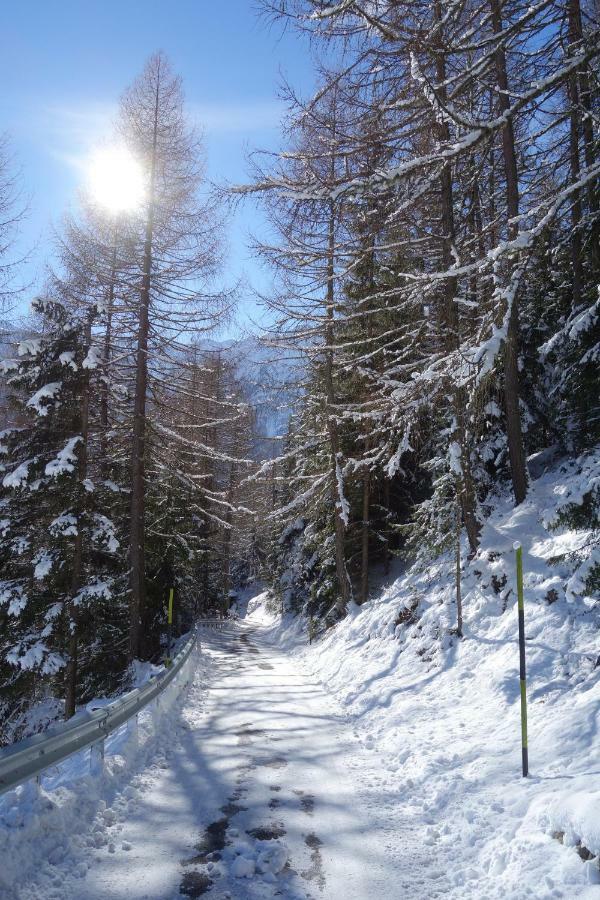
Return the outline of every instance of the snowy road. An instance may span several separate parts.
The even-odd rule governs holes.
[[[204,895],[215,898],[319,898],[353,900],[432,897],[437,894],[426,883],[427,862],[417,863],[423,847],[410,847],[411,831],[399,836],[397,822],[392,836],[386,789],[372,770],[373,756],[362,748],[321,687],[293,667],[287,658],[264,642],[260,630],[241,625],[222,633],[209,633],[203,641],[202,666],[190,692],[169,750],[136,778],[103,815],[106,843],[93,851],[85,873],[62,879],[57,898],[76,900],[166,900]],[[391,846],[398,847],[400,838],[404,851],[400,857],[391,855]],[[425,878],[419,889],[419,868]]]

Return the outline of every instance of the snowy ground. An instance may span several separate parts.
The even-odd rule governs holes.
[[[239,598],[244,619],[204,638],[197,674],[187,697],[147,740],[145,753],[132,754],[122,735],[116,741],[104,785],[88,777],[32,797],[13,796],[0,801],[0,899],[9,900],[168,900],[205,894],[218,900],[280,897],[337,900],[506,900],[600,898],[600,688],[598,599],[582,593],[584,562],[570,552],[589,543],[589,534],[564,527],[548,530],[564,500],[583,498],[586,486],[600,477],[600,459],[591,458],[582,466],[570,466],[539,476],[525,505],[500,504],[482,534],[482,550],[463,573],[465,639],[455,639],[451,560],[440,560],[425,573],[406,571],[309,647],[304,622],[270,614],[268,593]],[[518,538],[524,546],[531,776],[523,781],[520,771],[517,626],[512,543]]]
[[[389,819],[391,800],[371,769],[372,756],[361,746],[324,690],[283,654],[264,642],[263,629],[241,623],[222,634],[209,632],[203,642],[202,664],[180,717],[152,763],[128,783],[62,853],[62,858],[43,863],[29,883],[16,883],[2,896],[16,900],[110,900],[120,898],[163,900],[207,893],[214,898],[354,898],[414,896],[437,896],[425,887],[437,873],[429,871],[428,856],[409,823],[403,823],[403,855],[398,859],[391,852],[401,835],[393,834]]]
[[[416,882],[393,896],[412,899],[444,896],[458,900],[600,897],[600,599],[583,592],[582,574],[590,566],[590,533],[556,526],[558,512],[568,502],[580,503],[589,489],[600,482],[600,456],[542,473],[533,484],[528,501],[515,510],[509,498],[500,504],[483,531],[481,552],[465,569],[463,581],[465,636],[460,642],[451,631],[456,622],[452,559],[441,559],[422,574],[409,569],[308,648],[305,623],[297,619],[273,620],[266,633],[335,698],[365,750],[371,754],[370,781],[384,799],[393,855],[415,874],[422,863],[405,844],[406,823],[430,860],[422,875],[430,879],[427,889],[419,889]],[[523,544],[529,703],[530,778],[521,778],[517,621],[513,541]],[[266,595],[256,601],[249,617],[265,619]],[[587,545],[589,555],[572,553]]]

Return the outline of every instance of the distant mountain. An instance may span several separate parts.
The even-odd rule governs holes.
[[[257,429],[260,436],[255,452],[258,458],[269,458],[279,454],[282,443],[275,438],[285,435],[292,406],[297,395],[296,378],[299,363],[288,356],[280,349],[266,346],[254,338],[248,337],[236,342],[231,340],[205,340],[200,345],[203,350],[225,353],[229,361],[233,362],[238,379],[247,402],[255,409]]]

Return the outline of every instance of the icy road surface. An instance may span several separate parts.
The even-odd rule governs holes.
[[[93,851],[85,874],[64,876],[56,895],[63,900],[173,900],[180,897],[241,898],[316,898],[357,900],[437,897],[425,849],[407,824],[400,835],[384,785],[372,771],[373,759],[360,745],[323,690],[263,640],[260,629],[241,625],[202,635],[202,662],[172,739],[172,750],[134,779],[132,784],[104,815],[107,843]]]

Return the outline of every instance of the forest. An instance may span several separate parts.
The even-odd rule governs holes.
[[[453,638],[463,638],[463,573],[482,552],[481,532],[503,497],[518,508],[528,500],[532,478],[553,464],[591,473],[577,498],[563,505],[555,523],[585,530],[587,540],[570,555],[572,600],[598,597],[600,579],[600,10],[596,0],[422,0],[261,0],[261,17],[273,28],[291,29],[304,42],[317,83],[314,92],[284,81],[280,152],[251,147],[245,183],[210,184],[206,176],[206,150],[186,111],[184,84],[164,52],[153,53],[122,96],[109,156],[99,157],[96,184],[57,225],[41,291],[13,288],[20,263],[11,249],[25,205],[8,136],[0,160],[0,269],[3,310],[0,402],[0,745],[10,744],[75,711],[95,696],[116,696],[132,684],[138,661],[160,661],[166,653],[168,592],[174,589],[175,635],[186,633],[200,616],[228,613],[247,584],[268,585],[273,606],[310,624],[311,637],[328,632],[372,598],[374,585],[403,565],[426,569],[441,558],[452,581],[446,596]],[[269,289],[258,292],[264,324],[255,334],[223,339],[250,288],[228,278],[227,221],[247,203],[260,208],[266,227],[252,237],[252,252],[269,274]]]

